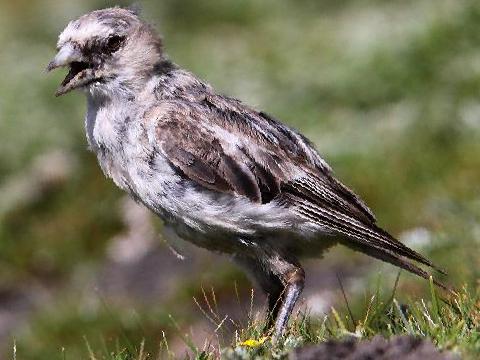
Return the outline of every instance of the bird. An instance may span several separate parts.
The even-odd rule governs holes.
[[[227,255],[247,271],[268,297],[267,324],[275,339],[283,336],[293,309],[304,287],[305,273],[299,260],[320,257],[334,245],[342,245],[393,265],[427,279],[432,275],[420,265],[445,273],[428,259],[405,245],[377,225],[375,216],[362,199],[335,177],[333,171],[311,142],[299,132],[270,115],[231,97],[218,93],[211,85],[174,63],[164,51],[163,40],[152,24],[143,20],[139,12],[128,8],[115,7],[91,11],[70,22],[59,35],[56,54],[46,69],[68,68],[68,73],[56,91],[58,97],[78,88],[86,94],[85,132],[89,148],[96,156],[103,173],[120,188],[163,220],[166,231],[205,249]]]

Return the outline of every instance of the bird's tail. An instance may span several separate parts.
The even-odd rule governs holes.
[[[437,280],[428,272],[422,269],[411,262],[394,253],[389,250],[384,249],[380,249],[373,247],[368,247],[356,244],[352,245],[351,241],[347,244],[347,246],[355,250],[359,251],[375,258],[389,263],[393,265],[408,271],[421,277],[425,279],[432,277],[433,283],[443,289],[448,291],[452,291],[448,286]],[[432,267],[443,274],[447,274],[445,272],[434,267]]]
[[[408,260],[412,260],[432,268],[445,275],[445,272],[423,256],[397,240],[387,232],[380,228],[373,222],[367,223],[354,218],[342,212],[327,206],[321,207],[305,201],[297,201],[296,209],[300,214],[312,220],[323,227],[343,235],[340,241],[343,245],[399,267],[426,279],[432,275]],[[444,289],[449,290],[449,288],[437,280],[433,280],[435,284]]]

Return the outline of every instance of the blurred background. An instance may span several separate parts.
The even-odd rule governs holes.
[[[456,286],[477,287],[480,276],[480,2],[473,0],[286,0],[282,1],[194,0],[139,1],[145,18],[163,33],[167,52],[174,61],[211,83],[220,91],[270,113],[307,135],[336,171],[336,175],[365,199],[387,230],[449,272],[445,281]],[[202,288],[211,296],[213,288],[221,317],[227,315],[239,323],[246,322],[252,288],[247,278],[226,258],[187,246],[177,249],[186,259],[180,260],[165,242],[160,221],[126,197],[101,172],[92,153],[88,153],[83,128],[85,98],[78,92],[56,99],[53,94],[64,73],[46,74],[44,68],[54,55],[57,37],[68,21],[94,9],[127,3],[106,1],[0,0],[0,350],[10,358],[15,347],[20,359],[52,359],[67,354],[69,358],[85,358],[88,353],[86,344],[107,353],[118,344],[138,344],[145,338],[147,348],[154,349],[165,335],[172,350],[182,353],[186,346],[185,333],[199,346],[212,337],[214,327],[195,303],[206,306]],[[334,249],[321,260],[307,262],[307,286],[300,306],[321,317],[333,305],[342,307],[339,280],[353,303],[361,303],[377,285],[389,292],[399,270],[348,250]],[[428,290],[427,282],[402,272],[397,293],[400,299],[424,296]],[[255,290],[253,311],[261,313],[265,299]],[[236,329],[229,319],[227,328]]]

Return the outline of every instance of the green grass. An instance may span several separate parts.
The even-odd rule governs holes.
[[[84,351],[93,360],[142,360],[159,358],[164,359],[173,359],[184,358],[201,360],[206,359],[255,359],[286,358],[293,349],[300,346],[315,344],[334,339],[338,340],[353,336],[359,340],[366,339],[379,335],[387,338],[398,335],[409,335],[430,339],[438,349],[459,355],[464,359],[476,359],[480,351],[480,288],[476,290],[469,290],[465,287],[454,294],[439,294],[431,282],[429,299],[412,300],[400,303],[396,298],[394,290],[389,294],[380,294],[378,287],[361,309],[350,309],[351,304],[346,301],[345,305],[349,310],[342,311],[333,307],[324,317],[312,317],[307,310],[297,313],[290,322],[288,329],[285,335],[274,344],[271,340],[271,333],[265,330],[264,320],[255,320],[252,316],[244,327],[237,325],[233,341],[230,343],[222,337],[223,326],[229,321],[215,312],[215,302],[200,311],[216,325],[216,331],[209,335],[209,341],[202,348],[195,344],[187,334],[182,334],[183,340],[189,349],[188,354],[175,354],[169,347],[168,339],[164,336],[158,343],[156,351],[150,352],[145,344],[150,341],[146,339],[139,343],[125,343],[125,339],[116,343],[114,348],[105,348],[100,351],[94,351],[88,340]],[[182,332],[175,321],[171,319],[178,331]]]

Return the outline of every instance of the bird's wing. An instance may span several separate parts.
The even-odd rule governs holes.
[[[192,102],[172,101],[168,104],[164,104],[156,116],[156,130],[157,144],[171,162],[176,167],[190,180],[211,190],[247,197],[254,203],[263,203],[282,198],[299,214],[332,231],[344,235],[346,245],[425,277],[427,273],[407,261],[403,257],[434,267],[430,261],[401,243],[376,225],[373,214],[358,196],[332,176],[331,169],[304,137],[266,114],[252,110],[236,100],[209,93],[202,101]]]
[[[224,141],[220,140],[213,131],[204,127],[194,118],[184,118],[182,122],[172,119],[158,122],[156,129],[158,144],[170,162],[176,167],[190,180],[211,190],[226,193],[230,193],[247,197],[253,202],[261,202],[260,180],[255,175],[255,171],[246,164],[247,159],[238,148],[230,152],[226,151],[227,145]]]

